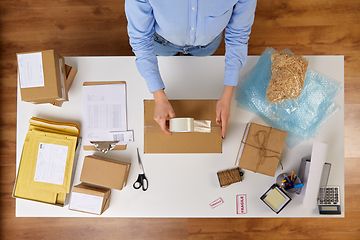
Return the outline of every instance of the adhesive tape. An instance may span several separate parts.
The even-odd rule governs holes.
[[[169,128],[170,132],[190,132],[194,131],[194,118],[173,118],[169,120]]]

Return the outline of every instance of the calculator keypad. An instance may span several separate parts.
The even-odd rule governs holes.
[[[340,204],[339,193],[339,187],[327,187],[325,188],[320,188],[319,195],[319,204],[324,205],[338,205]]]

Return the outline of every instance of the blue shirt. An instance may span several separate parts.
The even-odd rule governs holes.
[[[241,68],[245,63],[247,58],[248,44],[249,36],[254,19],[256,4],[256,0],[144,0],[125,0],[125,10],[128,23],[128,32],[130,39],[130,44],[136,56],[136,65],[141,75],[145,78],[150,92],[165,88],[164,84],[160,75],[158,65],[157,59],[154,48],[154,42],[153,35],[155,31],[163,37],[174,44],[181,46],[204,46],[210,43],[225,29],[225,42],[226,46],[225,61],[225,70],[224,85],[236,86],[238,81],[238,75]]]

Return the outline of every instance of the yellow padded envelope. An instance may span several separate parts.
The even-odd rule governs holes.
[[[70,190],[71,180],[76,146],[79,133],[79,129],[77,125],[72,123],[62,123],[33,117],[30,121],[30,126],[24,144],[16,181],[14,191],[14,197],[22,198],[49,203],[63,205],[65,201],[66,195]]]

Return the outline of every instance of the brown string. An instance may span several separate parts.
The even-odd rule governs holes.
[[[222,171],[217,173],[219,178],[220,186],[223,187],[230,185],[234,183],[239,182],[242,180],[240,174],[238,167],[233,169]]]
[[[265,159],[266,158],[270,158],[274,157],[279,159],[280,164],[283,170],[283,166],[280,157],[275,155],[271,156],[265,156],[266,152],[266,148],[268,141],[268,135],[266,131],[262,130],[259,130],[255,136],[255,141],[257,144],[259,148],[259,158],[257,163],[255,172],[257,172],[258,168],[264,163]],[[260,133],[262,133],[264,137],[263,136],[263,141],[260,141],[260,136],[259,138]],[[271,127],[270,130],[271,132]]]

